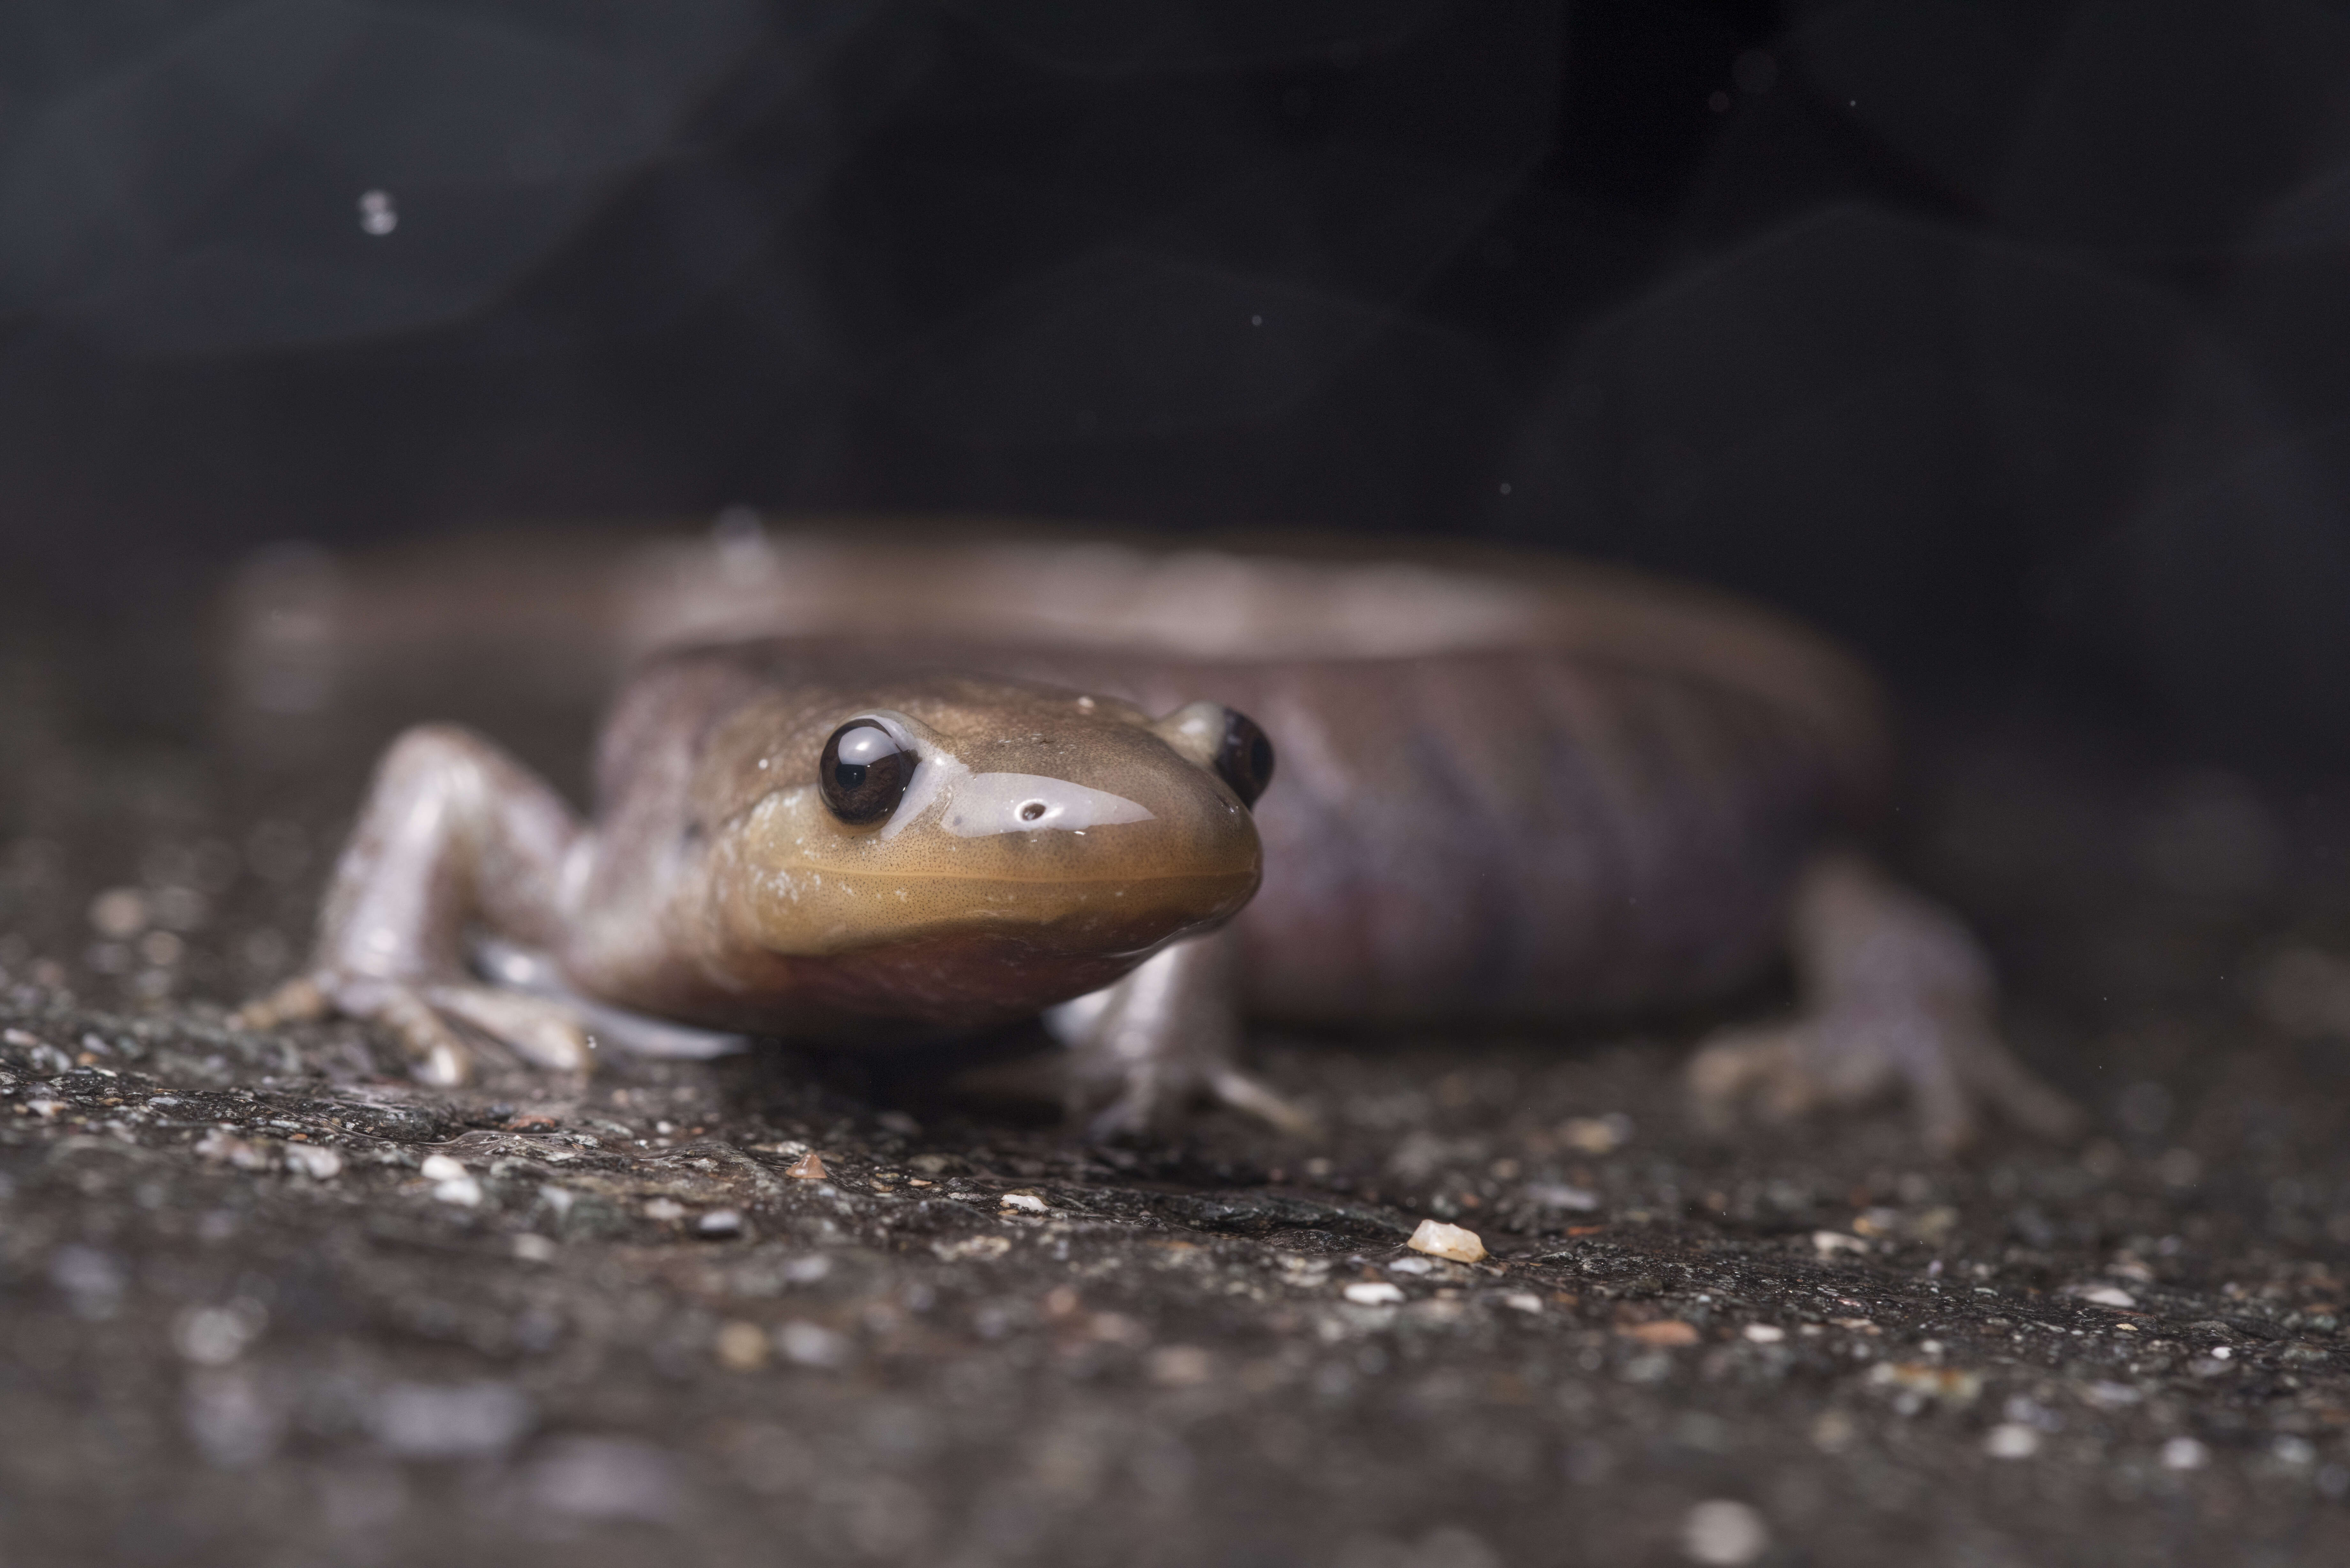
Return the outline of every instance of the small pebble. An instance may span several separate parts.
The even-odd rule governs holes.
[[[461,1162],[448,1156],[436,1154],[426,1158],[421,1166],[421,1175],[435,1184],[432,1194],[436,1200],[457,1206],[473,1207],[482,1203],[483,1191],[478,1182]]]
[[[2086,1285],[2074,1287],[2070,1293],[2077,1299],[2093,1304],[2121,1309],[2133,1309],[2137,1305],[2135,1298],[2121,1289],[2108,1285]]]
[[[798,1365],[817,1367],[837,1367],[849,1360],[850,1345],[843,1336],[814,1323],[795,1320],[783,1325],[775,1334],[775,1344],[786,1358]]]
[[[811,1150],[788,1168],[785,1173],[789,1178],[809,1180],[823,1180],[828,1178],[829,1173],[819,1154]]]
[[[518,1389],[504,1383],[485,1380],[452,1385],[395,1383],[380,1390],[368,1421],[378,1442],[396,1455],[417,1459],[486,1458],[503,1454],[528,1432],[536,1420],[533,1402]]]
[[[315,1145],[288,1143],[282,1151],[288,1168],[316,1180],[329,1180],[340,1175],[344,1162],[341,1155],[335,1150]]]
[[[696,1226],[698,1233],[707,1238],[723,1239],[740,1235],[743,1229],[743,1220],[740,1211],[730,1209],[710,1210],[700,1217]]]
[[[514,1236],[512,1246],[515,1256],[523,1261],[541,1263],[552,1262],[558,1251],[557,1244],[546,1237],[526,1232]]]
[[[1528,1314],[1538,1314],[1544,1309],[1540,1297],[1531,1293],[1511,1293],[1503,1297],[1503,1304],[1511,1309]]]
[[[1995,1459],[2015,1460],[2029,1459],[2038,1452],[2041,1442],[2040,1433],[2032,1427],[2017,1422],[2004,1422],[1991,1428],[1984,1440],[1985,1453]]]
[[[1195,1386],[1208,1382],[1213,1371],[1212,1356],[1203,1348],[1189,1345],[1166,1345],[1152,1351],[1146,1359],[1146,1369],[1151,1382],[1165,1387]]]
[[[2168,1439],[2163,1446],[2160,1455],[2162,1464],[2168,1469],[2181,1471],[2199,1469],[2206,1467],[2210,1460],[2210,1451],[2206,1446],[2193,1438],[2182,1436]]]
[[[1034,1194],[1023,1193],[1006,1193],[1000,1198],[1000,1206],[1005,1209],[1022,1212],[1041,1214],[1048,1211],[1048,1206],[1043,1199]]]
[[[1599,1193],[1568,1184],[1555,1182],[1542,1182],[1527,1185],[1523,1194],[1532,1202],[1543,1208],[1576,1212],[1591,1212],[1602,1207],[1603,1200]]]
[[[255,1171],[266,1169],[270,1163],[269,1153],[265,1145],[241,1138],[224,1129],[214,1128],[194,1146],[194,1151],[200,1158],[228,1163],[241,1169]]]
[[[1483,1260],[1488,1255],[1478,1234],[1466,1229],[1430,1219],[1423,1219],[1406,1244],[1414,1251],[1464,1263],[1473,1263]]]
[[[1769,1544],[1769,1530],[1760,1512],[1742,1501],[1717,1499],[1700,1502],[1691,1509],[1682,1523],[1682,1545],[1687,1555],[1697,1563],[1728,1568],[1749,1563],[1760,1557]]]
[[[1630,1119],[1619,1112],[1597,1117],[1571,1117],[1558,1128],[1560,1139],[1575,1151],[1592,1156],[1603,1156],[1613,1152],[1629,1140],[1633,1130]]]
[[[183,1358],[201,1366],[224,1366],[237,1360],[266,1324],[266,1314],[258,1303],[244,1297],[226,1305],[196,1307],[184,1312],[172,1323],[172,1343]]]
[[[1866,1255],[1870,1250],[1868,1242],[1856,1236],[1831,1231],[1820,1230],[1814,1232],[1811,1239],[1814,1249],[1821,1257],[1826,1258],[1844,1253]]]
[[[1756,1344],[1775,1344],[1783,1342],[1785,1337],[1785,1331],[1778,1325],[1761,1324],[1752,1324],[1744,1326],[1742,1332],[1744,1338]]]
[[[432,1195],[436,1200],[457,1206],[474,1207],[482,1203],[483,1192],[479,1184],[471,1175],[436,1184]]]
[[[643,1204],[640,1211],[646,1219],[663,1223],[674,1222],[684,1218],[687,1211],[682,1204],[668,1198],[655,1198]]]
[[[720,1364],[730,1371],[753,1372],[764,1366],[769,1358],[770,1344],[767,1334],[758,1324],[736,1319],[724,1324],[718,1332],[715,1341],[715,1354]]]
[[[1404,1300],[1404,1293],[1399,1286],[1384,1282],[1367,1282],[1347,1284],[1342,1293],[1348,1302],[1361,1305],[1378,1305],[1398,1303]]]
[[[91,926],[103,936],[119,940],[138,935],[150,923],[150,914],[144,896],[137,888],[117,888],[100,893],[89,907],[88,917]]]

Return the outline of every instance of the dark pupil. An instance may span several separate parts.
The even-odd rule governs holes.
[[[820,789],[828,808],[849,823],[868,823],[888,815],[902,796],[912,772],[914,761],[888,732],[869,722],[852,722],[837,731],[827,742],[819,766]]]
[[[1241,712],[1228,711],[1225,736],[1217,759],[1217,771],[1245,805],[1253,805],[1269,784],[1274,770],[1274,751],[1269,740],[1261,728]]]

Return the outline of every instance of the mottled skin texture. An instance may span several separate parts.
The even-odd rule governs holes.
[[[1097,545],[916,544],[807,535],[573,567],[568,612],[645,647],[715,639],[720,646],[657,657],[628,682],[603,735],[592,826],[480,738],[442,729],[411,732],[388,758],[329,898],[312,977],[253,1016],[330,1006],[385,1019],[435,1075],[464,1071],[463,1023],[554,1064],[582,1060],[578,1007],[481,987],[463,974],[461,936],[469,926],[542,951],[586,998],[698,1025],[864,1044],[990,1025],[1069,1001],[1049,1019],[1072,1046],[1070,1096],[1104,1133],[1163,1119],[1202,1092],[1301,1128],[1305,1120],[1233,1067],[1241,1013],[1331,1023],[1571,1019],[1713,998],[1792,957],[1806,1009],[1794,1023],[1718,1038],[1699,1054],[1692,1081],[1713,1115],[1750,1101],[1778,1114],[1908,1090],[1937,1141],[1963,1139],[1983,1104],[2053,1131],[2068,1114],[1999,1044],[1988,966],[1955,919],[1887,881],[1852,851],[1882,793],[1887,750],[1877,691],[1849,659],[1804,631],[1734,601],[1544,559],[1464,565],[1159,554]],[[886,829],[844,827],[814,790],[817,751],[843,721],[877,712],[920,737],[926,771]],[[980,774],[1054,780],[1134,804],[1149,816],[1089,830],[950,831]],[[1214,772],[1197,721],[1230,708],[1254,716],[1279,748],[1278,779],[1251,816]]]

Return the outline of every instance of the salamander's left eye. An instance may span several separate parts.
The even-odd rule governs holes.
[[[1270,741],[1259,726],[1239,711],[1227,710],[1224,734],[1215,760],[1215,770],[1245,805],[1253,806],[1270,782],[1274,770],[1274,752]]]
[[[844,723],[826,742],[819,763],[819,788],[827,807],[841,820],[851,825],[867,825],[888,817],[902,798],[919,759],[889,732],[868,719]]]

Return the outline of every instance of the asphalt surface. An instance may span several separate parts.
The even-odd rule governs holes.
[[[1897,1109],[1712,1138],[1690,1119],[1676,1076],[1705,1019],[1482,1039],[1259,1036],[1257,1066],[1332,1129],[1315,1148],[1212,1113],[1170,1143],[1107,1149],[925,1076],[771,1049],[706,1064],[612,1059],[586,1082],[501,1068],[463,1093],[406,1083],[387,1043],[347,1023],[256,1035],[226,1025],[226,1008],[288,972],[381,722],[354,722],[259,759],[229,742],[140,739],[60,695],[52,650],[0,668],[0,1560],[9,1563],[1274,1563],[1466,1568],[1504,1563],[2309,1563],[2350,1561],[2350,1199],[2343,1152],[2350,1060],[2350,793],[2244,779],[2028,721],[1928,722],[1894,844],[1898,861],[1973,918],[2002,960],[2018,1049],[2090,1111],[2091,1132],[2061,1147],[1996,1135],[1955,1160],[1931,1158]],[[1490,1256],[1462,1265],[1405,1246],[1430,1217],[1473,1230]],[[569,722],[522,743],[551,758],[579,740]]]

